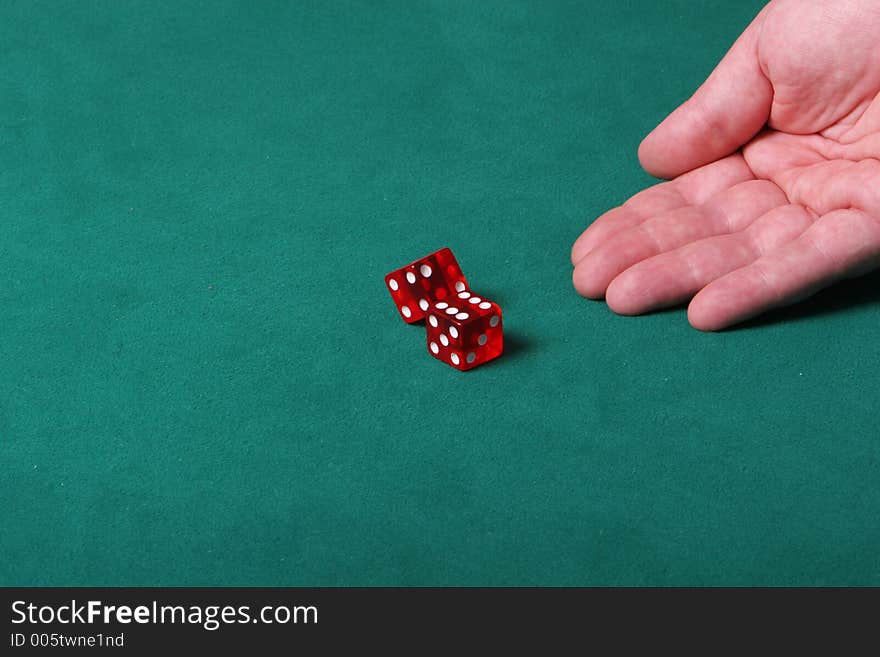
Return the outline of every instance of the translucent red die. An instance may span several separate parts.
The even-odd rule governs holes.
[[[462,371],[471,369],[501,355],[503,348],[502,316],[500,307],[493,302],[472,294],[469,290],[463,290],[449,296],[447,300],[433,303],[426,315],[427,345],[430,354],[453,367]]]
[[[435,302],[445,300],[450,296],[467,289],[467,282],[450,248],[443,248],[423,258],[417,260],[385,276],[385,282],[401,316],[409,324],[423,319],[428,308]]]

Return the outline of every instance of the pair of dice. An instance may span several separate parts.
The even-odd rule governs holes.
[[[428,352],[433,356],[459,370],[468,370],[500,356],[504,348],[500,306],[472,293],[450,248],[444,248],[386,275],[385,281],[400,314],[405,322],[412,323],[425,319],[426,323]]]

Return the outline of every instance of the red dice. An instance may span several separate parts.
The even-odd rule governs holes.
[[[406,266],[386,275],[385,282],[404,321],[412,323],[423,319],[427,310],[434,302],[444,300],[450,295],[467,289],[467,282],[454,256],[449,248],[443,248],[437,252],[415,261]]]
[[[400,315],[408,324],[427,318],[426,325],[428,350],[433,356],[459,370],[468,370],[499,356],[503,350],[503,337],[500,307],[495,303],[472,294],[468,289],[467,282],[450,248],[444,248],[386,275],[385,281]]]
[[[473,295],[468,291],[462,291],[447,302],[437,302],[427,312],[427,344],[429,353],[455,368],[463,371],[470,369],[501,355],[503,348],[503,337],[501,317],[501,310],[497,304]]]

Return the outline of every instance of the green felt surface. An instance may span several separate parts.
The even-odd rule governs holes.
[[[680,310],[625,319],[577,296],[570,284],[569,245],[592,218],[653,181],[638,168],[635,151],[642,136],[701,81],[760,7],[760,1],[487,2],[107,2],[3,2],[0,13],[0,582],[5,585],[880,584],[880,471],[877,276],[842,286],[801,307],[722,334],[698,334]],[[426,355],[423,327],[402,324],[382,283],[384,273],[446,244],[452,247],[475,290],[503,305],[508,351],[494,363],[462,375]]]

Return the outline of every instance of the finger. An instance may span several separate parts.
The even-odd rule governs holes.
[[[803,206],[785,205],[769,211],[741,232],[711,237],[698,241],[638,263],[618,275],[610,284],[606,292],[606,301],[614,312],[626,315],[640,314],[683,303],[708,284],[726,274],[751,263],[762,255],[795,239],[812,224],[814,217]]]
[[[757,39],[764,16],[763,11],[740,37],[706,81],[691,98],[678,108],[644,139],[639,150],[639,158],[646,171],[658,177],[671,178],[734,152],[758,133],[769,118],[773,97],[773,87],[761,69],[757,55]]]
[[[620,207],[610,210],[595,220],[576,241],[572,249],[572,263],[575,264],[590,251],[613,235],[636,225],[657,214],[689,205],[701,204],[716,194],[742,182],[753,179],[752,172],[741,155],[736,154],[691,172],[674,181],[658,184],[635,195]]]
[[[789,304],[809,296],[843,278],[857,276],[877,267],[880,262],[880,222],[860,210],[837,210],[821,217],[797,239],[771,252],[748,265],[714,281],[695,296],[688,309],[689,320],[695,328],[708,331],[719,330],[755,316],[773,308]]]
[[[700,206],[688,206],[653,217],[612,237],[578,262],[573,275],[574,284],[579,293],[589,298],[601,298],[612,280],[622,272],[639,262],[704,238],[742,230],[753,221],[773,208],[788,203],[779,187],[768,181],[749,181],[735,186],[719,194]]]

